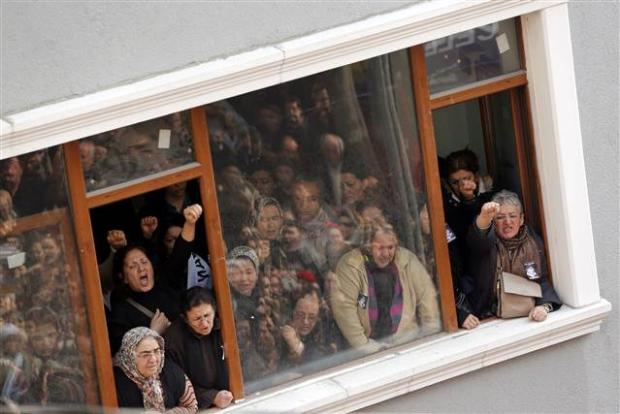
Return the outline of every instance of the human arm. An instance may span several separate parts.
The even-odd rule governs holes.
[[[352,347],[357,348],[366,345],[370,342],[375,342],[368,338],[359,316],[358,311],[358,299],[359,295],[365,293],[362,284],[366,277],[362,258],[359,250],[355,250],[342,257],[336,268],[336,276],[330,297],[331,307],[334,319],[343,335]]]
[[[180,235],[185,241],[189,242],[193,242],[195,238],[196,223],[202,214],[204,209],[198,204],[194,204],[187,207],[183,210],[183,214],[185,221]]]
[[[407,254],[409,258],[405,276],[411,278],[416,298],[416,314],[419,321],[421,335],[426,335],[437,332],[441,329],[440,315],[436,289],[426,269],[414,254],[405,249],[400,249],[399,254]]]
[[[185,385],[183,393],[177,402],[177,406],[171,409],[166,411],[167,414],[192,414],[197,412],[198,406],[196,398],[192,384],[189,379],[185,374],[184,377]]]
[[[482,205],[480,213],[477,217],[475,222],[478,229],[481,230],[485,230],[489,229],[494,219],[499,212],[500,208],[499,204],[495,202],[488,202]]]

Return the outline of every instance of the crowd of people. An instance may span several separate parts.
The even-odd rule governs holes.
[[[205,107],[226,254],[226,266],[244,380],[247,384],[284,372],[291,372],[351,349],[357,356],[438,332],[442,329],[429,209],[421,188],[410,198],[396,192],[387,155],[374,154],[371,143],[381,138],[369,136],[370,147],[347,136],[342,117],[326,83],[316,81],[303,100],[290,89],[242,109],[244,101],[222,101]],[[192,286],[190,259],[197,255],[209,261],[203,229],[203,210],[193,182],[174,184],[134,200],[128,200],[91,211],[120,405],[163,411],[194,412],[199,408],[227,407],[232,401],[220,335],[216,301],[208,285]],[[51,401],[55,392],[48,385],[55,384],[72,403],[84,400],[76,356],[67,281],[61,234],[39,230],[10,240],[13,220],[29,212],[34,195],[20,190],[20,182],[37,179],[26,172],[37,170],[36,163],[17,158],[2,161],[0,196],[2,250],[27,251],[25,264],[3,269],[3,281],[16,279],[21,287],[2,299],[2,351],[3,396],[22,402]],[[466,148],[440,160],[446,232],[459,327],[473,329],[497,310],[495,283],[499,269],[539,282],[543,293],[529,313],[530,319],[540,321],[562,304],[548,281],[546,260],[540,238],[525,223],[523,208],[517,195],[508,191],[493,192],[490,180],[480,174],[477,156]],[[192,140],[186,115],[181,113],[79,142],[87,189],[94,190],[192,161]],[[42,209],[58,206],[52,184],[36,195],[46,202]],[[414,203],[402,211],[403,197]],[[39,284],[29,283],[35,273]],[[48,384],[43,391],[36,381]]]
[[[64,233],[59,217],[67,219],[62,151],[56,147],[6,159],[0,161],[0,284],[2,288],[0,299],[0,393],[1,399],[24,404],[85,403],[87,393],[78,343],[86,340],[87,333],[80,330],[73,306],[81,293],[79,276],[67,260],[67,246],[73,236]],[[36,223],[28,226],[18,225],[21,219]]]

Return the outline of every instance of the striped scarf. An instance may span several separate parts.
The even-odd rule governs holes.
[[[386,268],[382,269],[377,268],[372,259],[366,258],[365,265],[368,282],[368,297],[369,301],[368,308],[369,319],[372,326],[379,319],[379,312],[375,289],[374,278],[379,272],[383,273],[388,272],[394,279],[394,290],[390,312],[392,324],[391,329],[392,334],[396,332],[401,320],[403,308],[402,287],[400,281],[398,269],[393,260]]]

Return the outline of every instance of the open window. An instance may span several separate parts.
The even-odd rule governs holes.
[[[382,354],[361,359],[344,351],[335,354],[342,359],[325,359],[320,373],[303,385],[299,378],[318,371],[313,366],[271,370],[268,377],[258,379],[244,373],[249,356],[239,352],[234,299],[230,292],[225,262],[227,248],[254,240],[259,250],[270,225],[279,217],[253,216],[254,202],[237,202],[225,192],[269,192],[270,176],[260,169],[256,157],[271,156],[274,164],[283,159],[281,150],[301,147],[300,142],[276,136],[268,145],[257,145],[255,126],[265,135],[285,112],[284,100],[290,95],[297,96],[308,117],[328,106],[341,113],[335,133],[349,149],[354,148],[368,171],[389,190],[377,193],[388,203],[401,242],[425,265],[437,289],[443,332],[453,332],[456,327],[442,212],[440,176],[436,157],[454,149],[442,116],[453,121],[455,116],[469,123],[467,142],[476,147],[488,173],[502,186],[512,187],[524,195],[526,213],[544,235],[541,198],[535,165],[543,166],[544,199],[559,214],[547,217],[561,292],[572,306],[585,306],[599,299],[592,257],[578,258],[573,228],[588,237],[587,203],[568,203],[564,194],[549,183],[563,179],[568,156],[557,150],[561,144],[558,136],[542,141],[543,132],[559,133],[539,107],[532,121],[527,107],[530,101],[559,113],[568,122],[576,108],[554,108],[560,94],[547,75],[560,66],[560,56],[551,52],[556,44],[536,44],[536,40],[549,41],[552,31],[535,32],[542,27],[563,24],[561,8],[529,14],[529,53],[537,58],[527,62],[536,70],[526,75],[518,21],[504,21],[446,38],[427,48],[422,45],[392,53],[405,45],[387,38],[379,53],[391,53],[242,96],[232,96],[255,88],[255,83],[225,90],[230,98],[223,101],[219,86],[208,97],[175,101],[174,108],[195,107],[190,111],[147,122],[154,126],[147,140],[138,140],[143,125],[123,125],[161,115],[166,105],[153,112],[136,107],[136,118],[122,117],[122,122],[82,121],[98,125],[86,131],[109,129],[111,123],[120,130],[85,140],[101,144],[117,161],[103,171],[90,173],[78,140],[65,145],[68,186],[77,247],[74,252],[80,259],[84,292],[101,403],[115,405],[114,382],[92,229],[91,210],[194,179],[205,211],[205,229],[230,376],[230,388],[237,398],[296,379],[299,393],[320,388],[336,402],[357,396],[351,407],[394,395],[594,330],[607,308],[603,305],[560,315],[547,326],[535,330],[512,323],[492,324],[493,329],[465,334],[433,336],[386,350]],[[236,170],[224,165],[229,150],[245,153],[247,165]],[[344,363],[337,380],[323,388],[319,378],[335,364]],[[425,198],[430,212],[430,238],[425,239],[419,214]],[[295,276],[307,277],[324,286],[329,277],[299,269]],[[267,223],[265,233],[240,231],[263,220]],[[81,344],[83,369],[88,369],[88,342]],[[289,61],[283,61],[288,78],[299,76]],[[327,157],[304,157],[312,169]],[[545,6],[518,5],[521,14]],[[469,334],[480,340],[483,351],[473,348]],[[332,49],[320,56],[334,67]],[[540,96],[528,97],[528,82],[537,82],[533,90]],[[573,320],[588,320],[578,328],[566,328]],[[555,334],[542,345],[538,341],[549,331]],[[238,185],[244,172],[252,185]],[[342,60],[347,64],[373,55],[369,51],[362,58]],[[86,133],[72,131],[71,139],[84,137]],[[301,320],[313,320],[313,315],[299,313]],[[299,203],[316,203],[316,195]],[[302,167],[302,159],[288,167]],[[577,167],[576,179],[585,179]],[[284,226],[287,210],[281,206]],[[472,355],[479,365],[469,365]],[[387,371],[399,379],[384,377]],[[417,42],[415,35],[405,46]],[[556,259],[568,252],[567,260]],[[192,133],[176,134],[175,129]]]

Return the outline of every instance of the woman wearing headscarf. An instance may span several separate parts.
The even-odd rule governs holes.
[[[197,403],[192,385],[180,367],[171,360],[164,358],[164,339],[156,332],[146,327],[137,327],[127,332],[123,337],[121,347],[114,360],[114,370],[119,406],[143,408],[151,411],[184,414],[195,413],[197,409]]]

